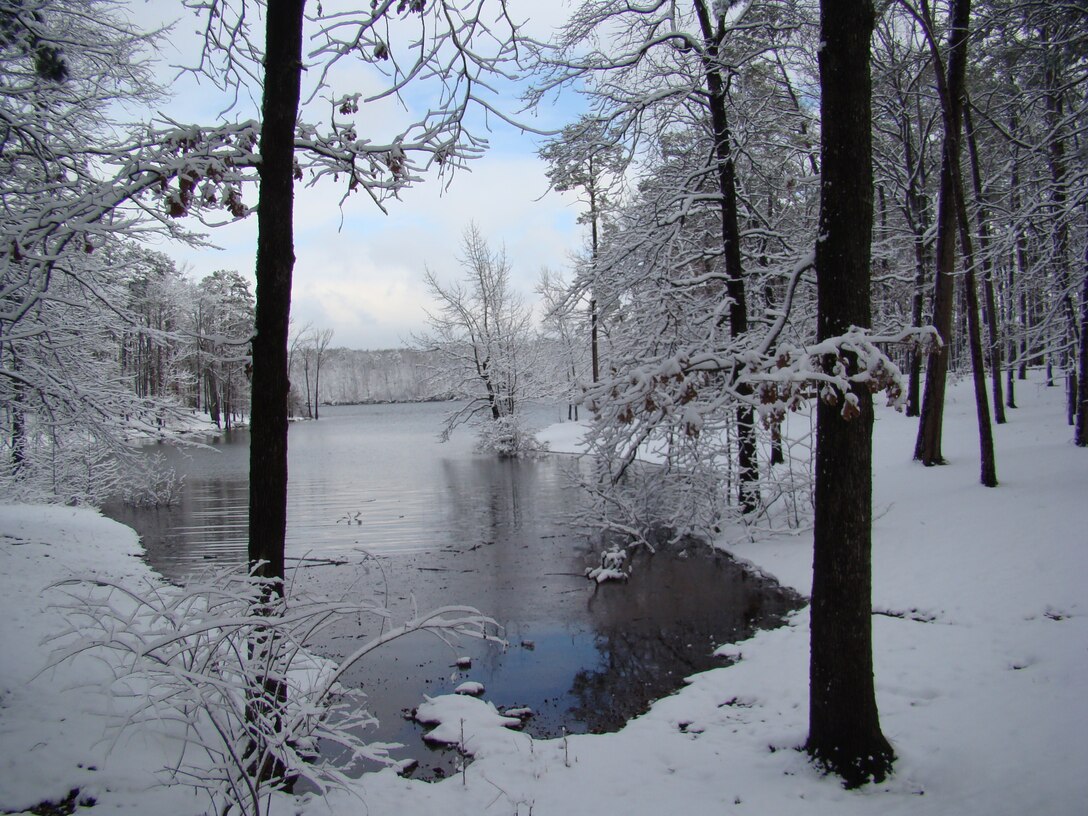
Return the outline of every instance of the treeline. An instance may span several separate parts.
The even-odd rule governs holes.
[[[182,275],[167,256],[141,249],[129,251],[132,262],[129,275],[121,277],[123,325],[117,355],[121,378],[130,382],[133,393],[139,398],[167,400],[179,406],[208,414],[215,426],[230,429],[249,415],[249,344],[253,329],[254,300],[248,281],[236,271],[219,270],[195,282]]]
[[[218,271],[196,282],[184,277],[169,258],[131,242],[113,241],[80,258],[72,276],[47,277],[28,310],[0,315],[0,438],[0,492],[13,499],[51,498],[68,502],[97,501],[116,494],[155,499],[154,468],[131,444],[145,437],[170,437],[198,416],[208,415],[217,426],[229,429],[249,414],[249,342],[253,329],[254,300],[248,282],[235,271]]]
[[[325,350],[320,366],[319,393],[315,393],[321,404],[350,404],[388,402],[411,402],[448,398],[448,390],[443,389],[441,380],[436,379],[434,353],[411,349],[360,350],[338,347]],[[310,416],[309,405],[314,398],[317,382],[313,383],[309,400],[306,393],[307,369],[305,348],[296,350],[292,357],[291,393],[292,413],[297,416]],[[311,377],[316,380],[317,364],[313,362]]]

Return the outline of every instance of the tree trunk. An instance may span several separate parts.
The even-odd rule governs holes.
[[[704,66],[708,92],[708,101],[713,129],[718,188],[721,196],[721,238],[725,264],[727,293],[730,299],[729,317],[731,338],[741,338],[748,330],[746,298],[740,249],[740,236],[735,168],[731,145],[731,132],[728,124],[726,90],[718,57],[723,31],[715,31],[705,1],[696,0],[695,7],[704,39]],[[754,409],[746,404],[737,407],[739,500],[742,511],[747,514],[759,509],[758,466]]]
[[[1014,303],[1018,309],[1017,327],[1019,335],[1019,343],[1013,344],[1010,353],[1011,360],[1018,360],[1018,379],[1022,380],[1026,379],[1027,354],[1027,326],[1028,322],[1026,289],[1027,251],[1027,240],[1023,226],[1016,226],[1014,259],[1010,265],[1009,282],[1009,292],[1010,312],[1014,307]],[[1010,182],[1010,203],[1013,212],[1020,212],[1020,146],[1014,142]],[[1018,118],[1014,108],[1010,113],[1009,131],[1016,140],[1019,131]],[[1007,382],[1010,402],[1010,407],[1014,407],[1014,390],[1011,377]],[[1019,280],[1019,297],[1017,297],[1016,280]],[[1010,362],[1010,372],[1013,367]]]
[[[1043,44],[1048,52],[1044,81],[1046,89],[1045,97],[1048,138],[1047,143],[1051,181],[1051,191],[1050,195],[1053,221],[1050,227],[1053,243],[1052,270],[1068,322],[1069,338],[1076,344],[1079,332],[1074,301],[1074,288],[1069,276],[1070,245],[1067,206],[1069,181],[1066,163],[1066,148],[1062,130],[1065,113],[1064,97],[1059,80],[1060,67],[1056,55],[1059,47],[1050,42],[1050,33],[1044,29],[1042,36]],[[1065,370],[1072,371],[1072,366],[1068,365]]]
[[[303,365],[304,379],[306,391],[306,415],[307,419],[314,419],[310,385],[310,360],[308,351],[304,349],[303,356]]]
[[[966,206],[961,174],[957,165],[955,191],[960,232],[965,264],[965,272],[963,281],[965,308],[968,325],[968,335],[973,377],[980,447],[980,481],[986,487],[997,487],[997,482],[993,437],[985,381],[985,364],[982,350],[978,300],[975,276],[975,258]]]
[[[9,409],[11,413],[10,425],[11,435],[10,439],[11,451],[11,472],[13,476],[18,477],[26,462],[28,447],[26,414],[24,404],[25,387],[21,379],[12,379],[13,394]],[[16,356],[14,344],[10,344],[12,369],[17,375],[20,370],[19,360]]]
[[[1002,344],[1000,334],[1000,315],[997,308],[994,286],[994,268],[990,248],[990,232],[981,179],[981,172],[973,121],[969,104],[964,105],[964,122],[971,168],[972,187],[976,204],[976,217],[980,256],[982,264],[988,330],[989,360],[991,373],[995,423],[1000,425],[1006,423],[1002,377]]]
[[[915,279],[912,300],[912,321],[914,326],[922,326],[927,263],[926,236],[929,228],[928,203],[925,193],[927,175],[924,152],[920,151],[917,160],[917,175],[914,171],[914,157],[911,149],[910,134],[906,129],[903,135],[905,150],[905,162],[910,182],[907,194],[907,204],[911,217],[910,221],[914,239],[913,244],[915,263]],[[920,385],[922,354],[921,349],[915,348],[910,351],[907,416],[916,417],[920,415]],[[918,118],[921,127],[921,115],[920,110]]]
[[[1075,425],[1074,442],[1079,447],[1088,447],[1088,243],[1084,251],[1084,264],[1081,299],[1079,358],[1079,369],[1076,418]]]
[[[1005,373],[1006,378],[1005,389],[1006,407],[1013,409],[1017,408],[1015,389],[1015,367],[1014,362],[1017,356],[1017,347],[1015,339],[1012,335],[1012,328],[1016,323],[1015,286],[1016,282],[1015,271],[1016,263],[1015,258],[1009,258],[1006,295],[1004,299],[1006,306],[1006,325],[1009,329],[1009,336],[1007,348],[1008,356],[1008,362]]]
[[[919,428],[914,457],[928,466],[944,463],[941,447],[946,380],[952,341],[952,323],[954,300],[953,276],[956,262],[956,238],[958,223],[954,190],[960,145],[962,100],[965,81],[970,0],[952,0],[947,76],[937,71],[945,127],[940,184],[937,230],[937,263],[934,305],[934,325],[941,337],[942,345],[929,355]],[[930,42],[931,48],[936,54],[936,43]],[[941,61],[935,58],[935,65],[939,68]]]
[[[599,231],[596,188],[596,178],[593,172],[593,161],[591,156],[589,160],[590,164],[590,182],[588,188],[590,200],[591,235],[591,254],[595,287],[598,266],[599,250]],[[597,383],[599,379],[599,321],[598,304],[595,294],[591,291],[589,307],[591,344],[591,374],[593,383]]]
[[[848,422],[841,414],[842,398],[836,406],[818,402],[810,671],[810,720],[806,751],[816,760],[854,787],[887,776],[895,756],[880,727],[873,680],[871,586],[871,476],[873,404],[867,387],[853,389],[861,414]],[[819,339],[837,336],[853,326],[871,326],[870,279],[872,208],[870,37],[875,23],[872,0],[821,0],[821,39],[824,44],[820,51],[822,175],[819,241],[816,247]],[[846,364],[855,369],[858,360],[848,354]]]
[[[256,305],[253,355],[248,558],[259,575],[283,582],[287,492],[287,411],[289,381],[287,367],[289,316],[294,255],[293,242],[293,178],[294,130],[299,107],[304,0],[281,0],[267,5],[265,74],[260,145]]]
[[[217,428],[221,427],[220,406],[219,390],[213,370],[210,367],[205,370],[205,382],[206,398],[205,400],[211,420],[216,424]]]

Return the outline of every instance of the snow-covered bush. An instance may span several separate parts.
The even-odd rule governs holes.
[[[510,415],[483,422],[479,430],[477,446],[479,451],[496,453],[501,457],[516,458],[541,453],[547,451],[547,445],[538,441],[533,433],[526,429],[516,415]]]
[[[79,432],[64,433],[54,429],[31,428],[24,441],[35,453],[20,461],[18,467],[11,467],[10,445],[0,441],[0,499],[8,503],[49,503],[73,505],[99,505],[111,499],[119,498],[129,504],[141,506],[167,506],[178,501],[182,482],[175,470],[166,464],[164,457],[148,455],[137,447],[118,445],[103,437]]]
[[[366,742],[362,732],[376,721],[365,708],[362,694],[344,689],[338,682],[345,671],[380,646],[410,632],[429,631],[446,640],[462,635],[490,638],[492,622],[470,607],[443,607],[395,627],[388,627],[389,611],[375,603],[309,598],[295,591],[278,598],[269,584],[240,570],[222,571],[182,589],[154,585],[138,592],[111,581],[74,579],[62,583],[69,600],[60,607],[72,626],[59,636],[55,663],[91,656],[114,667],[113,694],[128,701],[118,731],[149,726],[179,741],[176,761],[165,771],[168,782],[188,784],[207,793],[215,813],[263,814],[273,791],[303,779],[319,791],[347,786],[342,768],[361,759],[396,765],[388,752],[394,745]],[[323,630],[344,619],[357,620],[363,614],[381,619],[381,633],[358,648],[338,666],[312,655],[312,643]],[[337,747],[336,764],[317,752],[320,743]]]

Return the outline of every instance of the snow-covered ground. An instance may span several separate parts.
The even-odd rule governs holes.
[[[1073,448],[1062,405],[1063,389],[1018,382],[1019,408],[995,431],[1000,488],[979,486],[974,406],[966,384],[951,388],[945,430],[946,467],[926,469],[910,461],[916,422],[889,411],[879,413],[875,434],[874,639],[877,690],[883,728],[898,753],[894,776],[886,783],[850,792],[815,771],[796,748],[806,738],[808,618],[803,610],[789,624],[728,649],[742,658],[736,665],[704,673],[616,734],[541,741],[506,729],[484,700],[462,697],[428,706],[429,718],[465,728],[466,746],[477,757],[465,774],[434,785],[400,778],[390,771],[366,775],[352,792],[298,801],[285,795],[272,805],[276,814],[440,813],[452,814],[662,814],[681,808],[691,814],[945,814],[1083,816],[1088,812],[1088,522],[1088,451]],[[65,798],[74,787],[98,803],[93,810],[164,814],[202,813],[206,802],[184,787],[157,785],[172,748],[151,726],[115,739],[105,718],[120,705],[103,692],[111,670],[91,658],[50,670],[43,638],[67,626],[47,585],[70,574],[95,574],[143,584],[156,579],[138,558],[139,546],[132,531],[85,509],[0,507],[0,812]],[[810,581],[810,536],[723,544],[735,554],[807,594]],[[576,425],[565,424],[541,434],[558,451],[576,444]]]

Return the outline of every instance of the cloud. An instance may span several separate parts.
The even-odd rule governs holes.
[[[565,268],[568,254],[581,243],[581,231],[575,222],[577,213],[566,198],[548,191],[542,165],[533,155],[484,157],[446,189],[435,183],[404,192],[403,200],[391,203],[387,217],[359,198],[345,205],[342,227],[336,201],[316,188],[300,194],[298,204],[293,309],[298,318],[333,327],[339,344],[374,348],[400,345],[410,332],[425,329],[427,307],[432,305],[421,283],[425,269],[432,269],[441,280],[451,281],[464,275],[457,260],[463,228],[474,220],[493,247],[504,244],[511,261],[515,285],[531,303],[540,267]]]
[[[574,196],[549,193],[543,164],[535,156],[540,139],[476,112],[467,124],[491,141],[491,151],[446,183],[434,178],[388,203],[389,216],[383,215],[364,194],[354,195],[339,209],[345,183],[324,182],[312,188],[296,185],[296,262],[293,291],[293,313],[297,323],[333,328],[337,345],[371,348],[400,346],[411,331],[425,328],[425,308],[430,303],[422,284],[424,269],[431,268],[441,280],[452,281],[463,274],[456,260],[464,227],[473,220],[492,246],[506,245],[516,286],[530,303],[541,267],[567,268],[569,255],[583,243],[582,228],[575,223],[579,209]],[[215,229],[208,238],[223,249],[163,248],[198,279],[219,268],[235,269],[253,280],[256,246],[256,217],[251,215],[245,222]],[[170,37],[164,62],[193,64],[198,53],[197,20],[191,13],[177,10],[176,0],[152,0],[139,10],[138,22],[148,27],[175,16],[181,18]],[[413,93],[365,106],[356,117],[360,135],[381,143],[418,114],[404,108],[428,103]],[[188,76],[172,84],[178,95],[165,107],[168,114],[184,121],[212,121],[224,106],[224,97],[206,83],[199,87]],[[512,18],[530,18],[526,33],[543,39],[570,11],[566,3],[512,3]],[[557,128],[574,118],[569,101],[559,106],[543,105],[526,120],[536,128]],[[338,89],[370,93],[380,87],[378,78],[344,66],[333,78]],[[503,87],[502,107],[516,111],[521,85]],[[304,116],[310,121],[327,115],[327,102],[316,100]],[[251,116],[253,100],[247,97],[234,115]],[[246,204],[256,204],[257,189],[244,190]],[[174,74],[164,67],[164,80]]]

